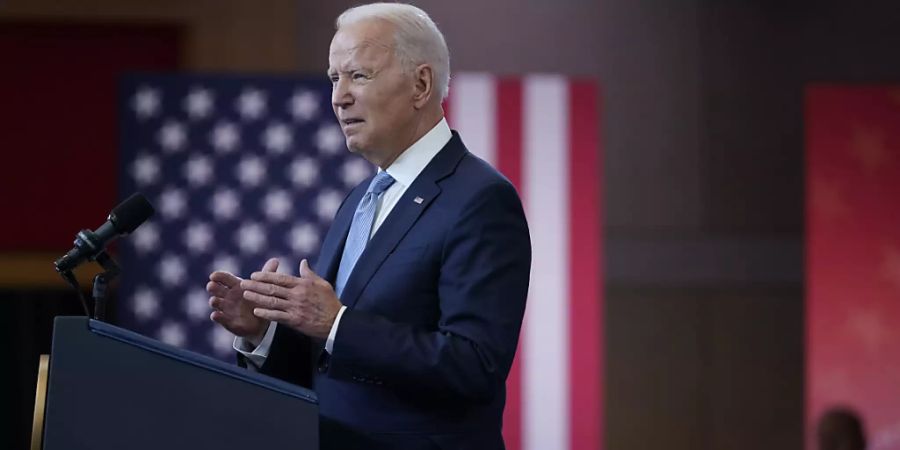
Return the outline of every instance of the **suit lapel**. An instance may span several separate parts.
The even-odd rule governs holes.
[[[395,248],[429,206],[440,195],[441,189],[436,183],[453,172],[466,150],[455,131],[450,141],[434,158],[406,191],[366,247],[356,264],[349,278],[342,294],[341,302],[351,308],[355,305],[361,293],[387,257]],[[345,240],[347,230],[343,232]]]

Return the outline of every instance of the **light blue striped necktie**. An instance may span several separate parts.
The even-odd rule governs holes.
[[[336,294],[340,298],[346,283],[358,259],[368,243],[375,217],[379,197],[396,181],[385,171],[381,171],[374,178],[370,184],[366,193],[358,205],[354,215],[343,251],[336,280],[335,289]]]

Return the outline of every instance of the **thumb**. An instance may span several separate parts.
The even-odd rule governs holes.
[[[278,268],[279,264],[279,259],[275,258],[270,258],[264,265],[262,269],[263,272],[276,272]]]
[[[311,269],[306,259],[303,259],[300,263],[299,269],[299,273],[302,278],[313,278],[311,279],[319,278],[317,274]]]

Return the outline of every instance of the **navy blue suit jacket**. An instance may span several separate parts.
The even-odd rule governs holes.
[[[269,356],[260,371],[297,383],[312,386],[319,397],[322,448],[349,449],[503,449],[501,426],[506,394],[505,383],[516,349],[526,301],[531,259],[530,237],[520,199],[510,182],[484,161],[469,153],[455,131],[452,138],[415,180],[380,227],[360,257],[343,291],[342,301],[347,307],[338,328],[331,356],[322,350],[322,341],[314,341],[286,327],[278,326]],[[324,241],[317,265],[318,273],[333,284],[354,211],[372,178],[357,186],[344,200]]]

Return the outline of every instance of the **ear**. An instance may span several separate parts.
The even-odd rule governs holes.
[[[434,74],[432,68],[429,64],[421,64],[414,70],[414,96],[413,94],[414,105],[416,109],[421,109],[430,101],[434,94]]]

